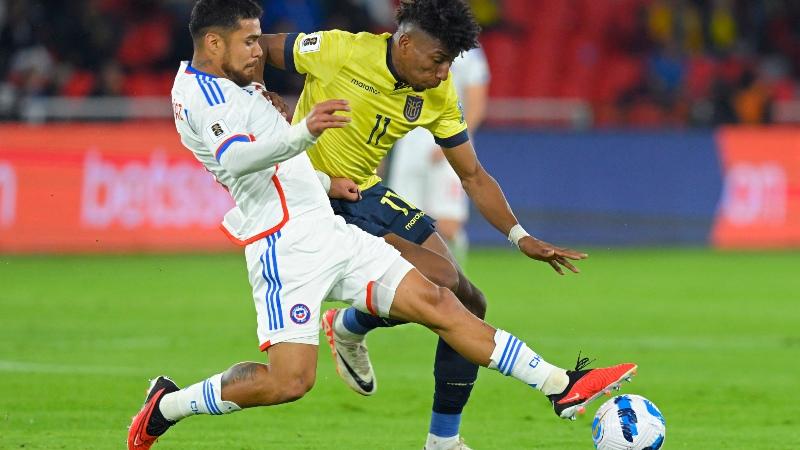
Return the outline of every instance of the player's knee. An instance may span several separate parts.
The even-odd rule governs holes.
[[[459,301],[453,292],[442,287],[437,287],[431,291],[429,299],[430,311],[426,319],[429,327],[436,329],[443,329],[448,328],[453,320],[457,320],[459,316],[456,312],[461,306]]]
[[[445,258],[441,258],[435,270],[429,276],[432,282],[439,286],[450,290],[454,292],[457,292],[459,284],[459,274],[455,265]]]
[[[473,284],[465,278],[460,281],[460,288],[457,293],[459,298],[468,310],[481,319],[485,318],[487,307],[487,301],[483,293]]]
[[[473,293],[472,300],[468,306],[468,309],[479,318],[484,319],[486,315],[487,306],[487,302],[485,297],[482,292],[473,285]]]
[[[313,388],[315,380],[313,376],[292,376],[284,380],[282,384],[283,397],[285,402],[292,402],[300,399]]]
[[[314,385],[316,372],[314,367],[299,367],[283,368],[273,367],[272,374],[272,378],[270,383],[265,383],[262,387],[266,390],[277,388],[278,403],[292,402],[300,399],[313,388]],[[264,392],[265,395],[271,395],[267,392]]]

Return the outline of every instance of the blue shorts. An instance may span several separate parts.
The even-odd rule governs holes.
[[[362,192],[362,200],[355,202],[350,202],[331,198],[331,205],[335,213],[343,217],[347,223],[352,224],[373,235],[381,237],[391,232],[417,244],[422,244],[435,230],[435,221],[424,212],[409,203],[393,191],[379,182],[374,186]]]

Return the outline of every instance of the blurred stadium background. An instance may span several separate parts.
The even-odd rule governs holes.
[[[800,244],[800,3],[787,0],[741,1],[635,0],[473,0],[473,7],[485,30],[482,39],[492,75],[487,120],[476,138],[480,158],[503,183],[512,203],[529,227],[552,240],[581,244],[700,244],[777,247]],[[191,44],[186,26],[191,0],[122,0],[38,1],[0,0],[0,117],[2,125],[0,176],[0,251],[123,251],[227,248],[214,228],[229,202],[180,146],[172,125],[168,97],[177,61],[191,57]],[[391,0],[265,0],[264,30],[274,31],[327,29],[391,31],[394,4]],[[301,77],[269,69],[266,83],[291,101],[303,86]],[[474,214],[468,228],[473,243],[495,245],[503,240]]]
[[[632,391],[651,397],[668,416],[667,448],[798,449],[796,413],[784,393],[796,391],[800,286],[796,281],[800,226],[800,1],[790,0],[472,0],[492,74],[487,121],[474,138],[481,161],[500,182],[525,227],[546,240],[591,250],[582,275],[565,280],[512,254],[505,239],[474,213],[466,229],[474,246],[468,269],[490,299],[489,318],[514,330],[561,365],[569,365],[578,348],[602,358],[601,363],[630,358],[642,364],[642,375]],[[192,0],[0,0],[0,378],[0,448],[116,448],[138,403],[143,378],[168,370],[186,384],[241,359],[261,359],[254,345],[252,310],[240,255],[217,228],[231,200],[181,145],[173,126],[169,92],[178,62],[192,57],[187,22]],[[307,402],[220,419],[227,426],[209,429],[207,420],[188,421],[163,448],[263,448],[264,423],[285,433],[271,436],[278,448],[412,448],[422,446],[430,402],[432,338],[421,329],[407,328],[370,337],[384,395],[371,399],[354,398],[335,380],[327,354],[320,357],[320,381]],[[478,448],[590,448],[588,425],[555,424],[543,402],[535,407],[497,399],[528,394],[523,388],[483,372],[464,424],[467,440]],[[392,31],[393,0],[265,0],[265,32],[329,29]],[[392,435],[393,444],[368,442],[319,410],[365,422]],[[302,87],[302,78],[269,70],[267,85],[291,101]],[[210,333],[201,323],[213,316],[221,333]],[[532,300],[546,322],[528,317]]]

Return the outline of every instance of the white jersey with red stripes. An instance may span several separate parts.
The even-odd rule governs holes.
[[[256,82],[242,88],[229,79],[218,77],[199,71],[184,61],[180,66],[171,92],[176,126],[182,142],[217,180],[228,189],[237,206],[224,217],[223,228],[232,240],[243,245],[256,241],[280,229],[289,219],[312,213],[326,215],[333,215],[328,198],[305,152],[268,169],[238,177],[232,176],[218,161],[231,144],[269,138],[291,126],[263,94],[264,87]]]

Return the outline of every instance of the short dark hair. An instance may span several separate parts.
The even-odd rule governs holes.
[[[218,27],[227,30],[238,28],[239,21],[243,19],[258,19],[263,15],[263,10],[259,4],[252,0],[198,0],[195,4],[191,13],[189,24],[190,32],[194,40],[201,39],[210,27]]]
[[[440,41],[450,54],[457,54],[479,46],[478,39],[481,29],[477,23],[469,6],[462,0],[401,0],[396,16],[396,20],[399,26],[405,23],[414,23],[427,33]]]

